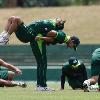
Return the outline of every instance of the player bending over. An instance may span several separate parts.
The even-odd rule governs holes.
[[[44,20],[34,21],[29,24],[30,25],[25,25],[22,20],[18,17],[17,16],[13,16],[9,18],[5,28],[3,32],[1,33],[0,42],[1,42],[0,44],[6,44],[9,40],[10,35],[11,35],[14,31],[16,35],[19,40],[25,43],[30,42],[30,43],[32,50],[33,53],[36,59],[37,65],[37,85],[36,90],[39,91],[52,91],[53,89],[48,87],[46,83],[47,79],[46,77],[47,67],[47,63],[46,48],[46,44],[66,43],[68,47],[73,48],[76,50],[76,48],[80,43],[79,39],[76,37],[70,38],[72,37],[67,37],[66,34],[61,31],[62,29],[63,31],[65,21],[61,19],[55,18],[57,19],[51,20]],[[49,36],[53,38],[53,41],[49,40],[51,41],[47,41],[44,39],[42,40],[37,38],[39,37],[37,36],[44,37],[42,38],[47,37]],[[56,33],[56,37],[55,35]],[[51,36],[52,35],[54,36]]]

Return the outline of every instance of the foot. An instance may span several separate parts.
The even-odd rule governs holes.
[[[85,83],[83,83],[83,88],[84,92],[90,92],[89,85]]]
[[[36,91],[47,91],[52,92],[50,91],[55,91],[55,90],[49,87],[45,87],[37,86],[36,89]]]
[[[8,43],[9,39],[9,34],[0,34],[0,45],[6,45]]]
[[[27,86],[28,85],[24,82],[18,82],[18,86],[23,87],[21,88],[26,88]]]
[[[55,90],[49,87],[44,87],[45,89],[45,91],[55,91]]]

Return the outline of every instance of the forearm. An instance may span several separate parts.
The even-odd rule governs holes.
[[[10,70],[15,71],[19,69],[11,64],[8,64],[8,63],[4,66]]]
[[[43,40],[47,42],[53,42],[53,38],[49,37],[42,37],[38,36],[37,35],[36,40]]]
[[[7,63],[1,59],[0,60],[0,65],[4,67],[8,68],[8,69],[13,71],[17,73],[15,74],[22,74],[21,70],[20,69],[16,67],[11,64]]]
[[[61,75],[61,89],[64,89],[65,80],[65,76],[63,75]]]

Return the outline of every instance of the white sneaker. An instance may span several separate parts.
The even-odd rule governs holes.
[[[45,87],[45,91],[55,91],[55,90],[49,87]]]
[[[8,43],[9,39],[9,34],[8,33],[4,34],[1,33],[0,36],[0,45],[6,45]]]
[[[38,91],[45,91],[44,87],[38,86],[37,86],[35,90]]]
[[[35,90],[38,91],[51,91],[49,92],[54,91],[55,91],[55,90],[49,87],[45,87],[37,86]]]
[[[83,88],[84,92],[90,92],[90,87],[85,81],[83,84]]]

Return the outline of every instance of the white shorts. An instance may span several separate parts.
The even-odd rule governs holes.
[[[9,39],[9,36],[11,36],[7,33],[1,33],[0,36],[0,45],[4,45],[8,43]]]

